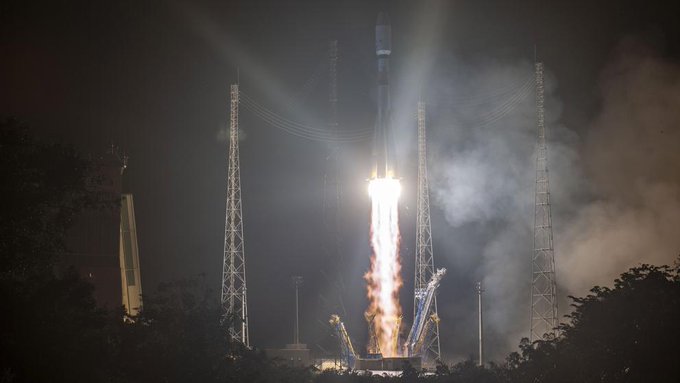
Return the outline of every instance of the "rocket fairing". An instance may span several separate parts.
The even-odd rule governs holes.
[[[391,52],[391,27],[389,17],[386,13],[380,12],[377,19],[375,32],[377,64],[377,115],[375,125],[373,145],[373,165],[372,178],[386,178],[395,176],[395,172],[392,155],[391,110],[390,101],[389,78],[389,60]]]

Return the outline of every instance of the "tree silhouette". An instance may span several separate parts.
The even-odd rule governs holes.
[[[0,381],[17,382],[69,381],[74,382],[94,382],[103,380],[109,373],[109,345],[106,334],[107,314],[96,307],[92,294],[92,286],[79,278],[74,270],[67,270],[59,275],[53,271],[64,248],[64,235],[75,215],[90,201],[86,186],[88,162],[80,158],[74,150],[58,145],[49,145],[38,142],[15,119],[0,120],[0,197],[3,202],[0,214],[0,295],[2,302],[0,321]]]
[[[512,381],[521,382],[635,382],[651,380],[658,382],[680,382],[680,351],[677,346],[680,342],[680,275],[677,267],[642,265],[631,269],[616,279],[612,288],[595,286],[584,298],[572,297],[574,310],[569,316],[570,322],[560,325],[560,337],[543,340],[530,344],[526,340],[520,345],[521,353],[515,353],[508,358],[507,365],[511,371]]]
[[[31,136],[27,128],[14,119],[0,120],[0,176],[3,181],[0,185],[0,194],[3,204],[0,214],[0,252],[2,259],[0,266],[0,279],[20,281],[40,275],[51,274],[55,263],[64,249],[64,237],[66,231],[81,208],[90,202],[89,195],[85,187],[89,162],[81,158],[73,149],[55,144],[44,144],[37,141]]]

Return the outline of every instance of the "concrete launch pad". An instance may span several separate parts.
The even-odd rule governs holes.
[[[422,369],[422,362],[421,357],[378,357],[376,358],[357,358],[355,362],[354,369],[357,370],[384,371],[403,371],[406,366],[409,365],[417,370]]]

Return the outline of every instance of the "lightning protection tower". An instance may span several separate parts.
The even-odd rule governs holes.
[[[530,340],[534,341],[542,338],[544,334],[553,334],[558,323],[557,308],[554,254],[550,199],[549,177],[547,159],[547,149],[544,119],[544,77],[543,64],[537,61],[535,68],[536,99],[538,136],[537,141],[536,160],[534,244],[532,259],[531,315]]]
[[[228,322],[229,334],[233,339],[249,347],[249,339],[247,305],[247,295],[244,251],[240,171],[238,136],[238,129],[239,85],[231,85],[230,92],[231,103],[229,144],[228,177],[226,209],[225,237],[222,284],[221,304],[223,313],[223,320]]]
[[[418,104],[417,118],[418,124],[418,175],[416,241],[414,299],[414,319],[418,305],[418,301],[425,291],[430,280],[435,273],[432,244],[429,197],[429,188],[427,172],[426,137],[426,112],[425,103],[421,101]],[[423,348],[425,358],[441,359],[439,331],[439,321],[435,321],[426,339],[426,343]],[[435,295],[433,304],[429,313],[423,313],[428,317],[434,316],[438,319],[437,302]]]
[[[345,290],[344,281],[340,271],[343,264],[341,212],[342,192],[340,165],[340,158],[341,148],[340,143],[337,139],[339,131],[338,114],[338,89],[337,84],[338,40],[330,40],[328,49],[328,128],[331,138],[327,144],[327,150],[323,188],[323,196],[322,205],[325,260],[325,266],[322,272],[332,287],[330,299],[323,298],[328,305],[327,309],[346,315],[343,294]]]
[[[329,108],[328,115],[328,127],[332,137],[333,137],[328,144],[328,151],[326,159],[326,168],[324,177],[323,202],[323,217],[326,233],[326,241],[329,245],[329,253],[338,260],[340,255],[340,241],[341,235],[339,221],[339,212],[340,208],[341,192],[339,180],[339,158],[340,145],[335,139],[338,133],[337,104],[338,99],[337,92],[337,77],[338,43],[337,39],[329,42],[328,57],[328,72],[329,76],[328,101]]]

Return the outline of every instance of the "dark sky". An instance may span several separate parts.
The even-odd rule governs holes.
[[[17,116],[43,137],[74,145],[85,153],[96,155],[114,142],[131,155],[124,188],[135,195],[143,286],[148,293],[161,281],[204,273],[209,284],[219,288],[223,242],[227,144],[220,134],[227,127],[229,84],[235,81],[238,66],[242,90],[283,115],[311,124],[326,120],[326,73],[313,74],[323,63],[329,38],[339,39],[339,124],[346,129],[371,128],[375,114],[373,32],[376,14],[383,9],[391,15],[393,30],[394,94],[414,92],[404,79],[420,59],[432,65],[420,81],[427,102],[442,106],[433,89],[443,81],[436,74],[465,72],[461,68],[519,62],[532,63],[535,47],[557,85],[561,109],[559,122],[577,137],[587,136],[590,124],[602,108],[599,94],[601,75],[620,45],[630,38],[642,40],[662,58],[673,61],[680,51],[679,7],[668,2],[612,1],[339,1],[196,1],[188,2],[136,1],[6,1],[0,5],[0,114]],[[327,329],[319,324],[327,318],[318,296],[331,294],[329,284],[319,271],[325,268],[322,223],[322,190],[327,146],[278,131],[244,111],[242,117],[241,163],[252,344],[264,347],[281,346],[292,339],[292,275],[302,275],[307,279],[302,291],[302,339],[310,343],[328,344]],[[369,167],[369,142],[343,145],[341,180],[343,185],[343,265],[337,272],[344,276],[348,329],[361,345],[366,336],[362,316],[366,305],[362,275],[368,267],[368,199],[365,191]],[[441,208],[433,201],[433,226],[436,261],[450,270],[440,292],[440,306],[460,307],[448,319],[443,308],[442,346],[446,355],[456,359],[475,353],[474,303],[475,255],[466,263],[448,261],[446,243],[450,237],[465,238],[454,231],[475,232],[480,243],[451,248],[481,251],[487,228],[449,226]],[[405,313],[410,313],[413,265],[415,148],[407,145],[400,165],[405,182],[402,222],[405,284],[402,297]],[[490,333],[491,355],[500,358],[507,350],[506,343],[493,340],[506,335]]]

